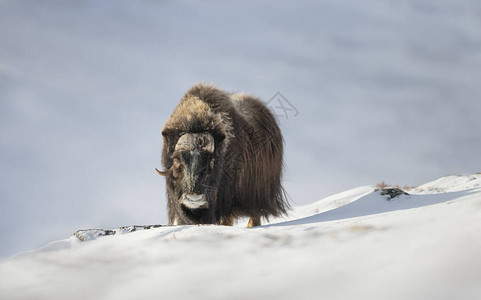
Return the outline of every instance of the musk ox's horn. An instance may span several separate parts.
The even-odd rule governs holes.
[[[213,136],[209,133],[186,133],[179,138],[175,147],[175,151],[183,150],[184,151],[192,151],[196,149],[207,151],[213,154],[214,150],[214,140]]]
[[[160,175],[162,176],[166,176],[167,175],[167,171],[161,171],[156,168],[155,167],[156,172]]]

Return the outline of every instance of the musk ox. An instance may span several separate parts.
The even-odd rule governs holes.
[[[259,99],[244,94],[230,94],[210,85],[198,84],[187,91],[164,126],[162,132],[163,139],[162,160],[163,171],[156,170],[161,175],[166,177],[166,183],[168,202],[169,225],[192,224],[211,224],[232,225],[237,217],[250,217],[248,227],[259,226],[261,217],[277,216],[285,214],[289,207],[284,190],[281,185],[283,160],[283,139],[276,120],[270,111]]]

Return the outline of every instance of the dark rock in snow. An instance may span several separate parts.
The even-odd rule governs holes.
[[[129,226],[125,226],[112,230],[95,229],[79,230],[74,233],[73,236],[77,237],[79,240],[84,242],[97,239],[98,237],[105,236],[114,235],[118,233],[123,234],[133,232],[139,230],[146,230],[154,228],[162,227],[164,225],[144,225],[142,226],[133,225]]]
[[[408,193],[399,188],[383,188],[381,189],[380,190],[380,194],[383,195],[389,195],[388,200],[390,200],[401,195],[409,195]]]

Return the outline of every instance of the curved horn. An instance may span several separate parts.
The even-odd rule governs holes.
[[[175,151],[182,150],[187,151],[191,151],[195,149],[194,140],[194,134],[190,133],[186,133],[179,138],[175,146]]]
[[[160,171],[156,168],[155,167],[156,172],[160,175],[163,176],[167,176],[167,171]]]
[[[175,146],[175,151],[181,150],[186,151],[192,151],[196,149],[196,148],[202,150],[212,153],[214,152],[214,140],[213,136],[209,133],[186,133],[179,138]]]

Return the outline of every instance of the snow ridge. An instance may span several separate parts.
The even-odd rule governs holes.
[[[51,243],[39,249],[13,257],[0,263],[0,299],[157,299],[161,298],[196,299],[253,298],[300,299],[374,299],[382,298],[397,299],[479,299],[481,295],[480,279],[481,225],[481,174],[444,177],[411,190],[408,195],[401,195],[390,200],[373,186],[361,187],[328,197],[310,205],[294,208],[290,217],[256,228],[217,226],[132,226],[110,231],[92,230],[78,232],[68,239]]]

